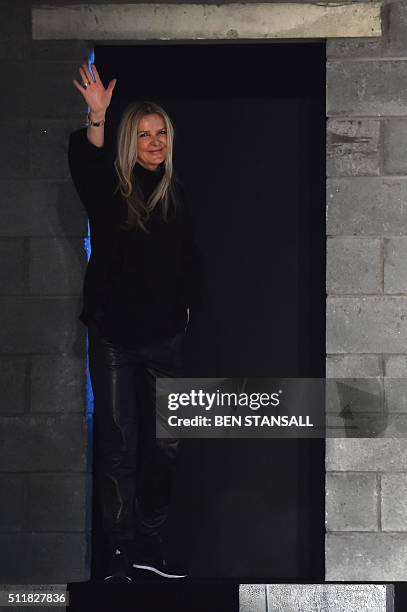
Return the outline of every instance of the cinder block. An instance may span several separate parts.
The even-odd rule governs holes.
[[[381,510],[382,516],[382,527],[383,531],[398,531],[407,532],[407,474],[384,474],[381,476],[382,506]]]
[[[333,179],[327,179],[327,233],[332,236],[341,235],[381,236],[388,237],[407,235],[407,180],[373,177],[344,177]]]
[[[78,66],[81,64],[88,61],[89,55],[92,48],[92,42],[83,40],[78,41],[72,40],[31,40],[30,55],[32,59],[37,60],[67,61],[71,62],[78,61]]]
[[[267,593],[267,612],[366,612],[393,612],[394,592],[393,585],[363,584],[359,585],[319,584],[281,584],[273,585],[266,585]]]
[[[372,433],[373,437],[390,438],[397,438],[406,439],[407,425],[407,418],[406,414],[392,414],[390,412],[383,417],[381,426],[376,428],[379,430]],[[368,438],[370,434],[366,436]]]
[[[407,581],[407,534],[371,533],[353,533],[351,534],[328,534],[326,541],[326,581]]]
[[[40,294],[63,295],[81,295],[87,260],[84,239],[78,238],[67,239],[59,237],[57,238],[30,238],[29,283],[30,293],[36,295]]]
[[[328,433],[330,437],[341,438],[354,438],[383,439],[388,438],[393,439],[398,438],[405,439],[407,428],[407,416],[398,414],[385,414],[377,412],[361,413],[357,411],[349,411],[345,410],[345,414],[339,417],[334,414],[328,414],[329,429]]]
[[[7,1],[3,0],[0,4],[0,60],[21,60],[29,58],[29,44],[31,36],[30,30],[31,18],[31,3],[22,1],[10,0]]]
[[[327,299],[327,353],[400,353],[404,351],[407,343],[407,297],[370,297],[332,297]]]
[[[87,496],[90,492],[86,492],[87,480],[85,475],[61,475],[37,474],[30,477],[30,496],[31,502],[28,509],[29,517],[29,530],[38,531],[85,531],[86,509]]]
[[[0,566],[2,570],[2,582],[6,584],[65,584],[69,582],[84,581],[89,580],[89,565],[87,552],[88,544],[86,533],[47,533],[39,534],[33,533],[31,534],[0,534]]]
[[[326,481],[326,527],[328,531],[378,531],[377,496],[376,474],[327,474]]]
[[[351,120],[347,119],[329,118],[327,122],[327,159],[326,172],[327,176],[366,175],[379,175],[379,149],[380,121],[373,119],[357,119]]]
[[[28,496],[28,490],[27,477],[22,474],[0,474],[0,487],[2,502],[0,505],[0,532],[11,531],[9,532],[27,530],[27,513],[29,497]]]
[[[402,378],[407,377],[407,355],[384,355],[385,375],[387,377],[398,378]]]
[[[0,179],[27,177],[29,169],[29,153],[28,144],[29,142],[28,135],[29,129],[27,120],[14,120],[8,121],[2,120],[0,123]]]
[[[73,85],[72,79],[78,77],[78,62],[23,61],[13,61],[3,60],[0,65],[3,82],[7,84],[7,89],[14,95],[3,95],[0,99],[0,115],[9,119],[38,119],[45,118],[78,119],[85,116],[87,108],[82,96]]]
[[[407,377],[402,378],[388,378],[384,379],[385,404],[385,408],[388,413],[407,413]]]
[[[4,238],[0,240],[0,258],[1,262],[0,277],[0,293],[3,295],[19,295],[25,292],[25,241],[21,238]]]
[[[85,415],[86,403],[86,356],[46,355],[34,355],[32,359],[31,376],[31,400],[30,411],[35,412],[79,412]]]
[[[376,57],[381,57],[383,54],[383,50],[382,37],[361,38],[357,37],[353,37],[349,38],[326,38],[326,57],[332,60],[336,58],[348,58],[361,57],[365,58]]]
[[[407,154],[406,150],[407,144],[407,120],[404,118],[394,118],[383,120],[383,169],[385,174],[393,174],[398,175],[407,174]]]
[[[351,420],[347,425],[354,427],[363,425],[359,421],[352,422],[356,415],[363,413],[377,413],[375,419],[380,418],[384,408],[384,400],[383,383],[381,378],[339,378],[326,380],[325,391],[325,403],[326,411]]]
[[[85,416],[72,415],[48,416],[41,416],[1,417],[0,422],[0,428],[2,443],[0,450],[0,464],[3,471],[18,472],[22,471],[33,472],[45,470],[66,471],[84,471],[86,467],[87,436]]]
[[[58,182],[30,180],[25,181],[9,180],[0,181],[0,236],[8,236],[12,237],[23,236],[87,236],[87,219],[86,214],[71,182]]]
[[[78,119],[86,115],[87,107],[82,95],[76,89],[71,80],[78,77],[78,62],[65,62],[33,61],[27,65],[27,82],[31,93],[28,105],[28,116],[33,119],[47,118]]]
[[[27,370],[27,358],[23,356],[10,356],[0,356],[0,395],[1,393],[0,409],[2,415],[9,414],[23,413],[25,409],[25,394]]]
[[[385,293],[407,293],[407,237],[396,237],[398,238],[384,239],[384,289]]]
[[[4,294],[8,295],[12,294],[17,295],[24,293],[25,289],[25,266],[24,243],[24,239],[0,239],[0,259],[1,263],[0,270],[0,294]]]
[[[69,121],[54,119],[49,119],[45,120],[32,120],[30,123],[30,170],[32,178],[69,178],[70,174],[68,164],[68,145],[70,133],[83,125],[79,119]]]
[[[341,294],[363,293],[372,294],[382,293],[382,273],[381,240],[369,238],[330,238],[327,242],[327,274],[326,285],[328,293]]]
[[[327,355],[326,362],[326,378],[362,378],[379,377],[384,375],[383,370],[381,356],[377,355],[358,355],[347,354],[343,355]]]
[[[402,116],[407,114],[407,92],[404,86],[407,75],[407,62],[397,61],[356,61],[349,62],[330,60],[327,64],[327,116],[342,115],[354,116],[355,115],[376,116],[387,115]]]
[[[381,12],[383,33],[381,37],[363,38],[337,38],[327,39],[327,57],[388,57],[390,56],[399,57],[407,55],[407,42],[406,38],[407,22],[407,10],[404,1],[388,1],[383,4]]]
[[[266,585],[262,584],[241,584],[239,587],[239,612],[268,612],[266,597]]]
[[[407,439],[348,439],[332,438],[326,440],[326,467],[327,471],[354,471],[358,472],[365,471],[370,472],[407,470]]]
[[[60,297],[2,297],[0,301],[0,319],[3,323],[0,327],[0,345],[4,353],[54,353],[69,352],[83,355],[86,351],[86,330],[83,325],[78,319],[80,304],[78,298]]]
[[[2,95],[0,99],[0,116],[5,117],[9,120],[18,119],[27,120],[30,116],[29,111],[32,83],[32,79],[26,78],[32,68],[27,59],[23,61],[17,61],[13,58],[9,59],[6,58],[0,62],[0,66],[3,82],[7,84],[8,91],[13,93],[13,95]],[[7,19],[5,25],[7,24]]]
[[[79,198],[71,180],[65,181],[58,182],[57,200],[55,204],[57,208],[57,212],[59,223],[59,228],[53,234],[66,237],[74,236],[79,237],[88,237],[88,218],[82,203]]]

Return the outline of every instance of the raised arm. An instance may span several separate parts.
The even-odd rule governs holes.
[[[113,91],[117,81],[113,78],[105,89],[95,65],[91,64],[92,74],[87,66],[84,62],[79,68],[79,71],[82,81],[81,83],[74,79],[73,84],[83,96],[89,108],[89,120],[87,130],[87,137],[90,143],[99,148],[103,147],[104,143],[104,126],[106,111],[110,104]]]
[[[72,132],[69,139],[68,154],[69,165],[72,179],[78,194],[87,211],[89,218],[95,221],[103,208],[102,204],[107,194],[113,192],[114,188],[111,184],[111,171],[107,149],[104,145],[105,140],[104,127],[105,114],[111,100],[113,90],[116,83],[116,78],[111,81],[105,90],[95,65],[92,65],[93,77],[85,63],[79,69],[82,80],[81,85],[78,81],[73,80],[74,85],[82,94],[90,110],[88,128],[84,127]],[[90,124],[99,123],[98,127]]]

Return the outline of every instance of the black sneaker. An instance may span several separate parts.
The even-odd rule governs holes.
[[[131,565],[126,551],[123,546],[118,546],[112,551],[104,579],[104,581],[119,582],[132,582],[131,572],[132,574]]]
[[[188,574],[183,570],[168,563],[164,555],[162,539],[160,535],[152,536],[138,536],[134,543],[133,552],[130,557],[131,559],[131,566],[133,571],[132,576],[136,578],[146,577],[148,574],[160,576],[164,578],[186,578]]]

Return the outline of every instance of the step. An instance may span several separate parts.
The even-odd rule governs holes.
[[[163,580],[159,579],[153,579],[128,583],[106,583],[102,581],[91,581],[84,583],[68,583],[69,598],[70,604],[68,610],[72,612],[76,610],[114,610],[138,612],[239,612],[239,585],[237,581],[188,579],[184,580],[172,579]]]
[[[394,585],[365,584],[240,584],[240,612],[292,612],[317,610],[319,612],[394,612]]]

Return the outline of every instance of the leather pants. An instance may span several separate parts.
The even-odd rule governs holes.
[[[94,398],[94,467],[96,502],[99,507],[104,535],[109,546],[115,546],[119,542],[132,540],[139,535],[153,535],[158,533],[166,519],[174,477],[179,439],[155,439],[155,377],[182,377],[182,349],[185,332],[183,331],[145,346],[128,348],[120,346],[103,335],[95,322],[88,326],[88,344],[89,368]]]

